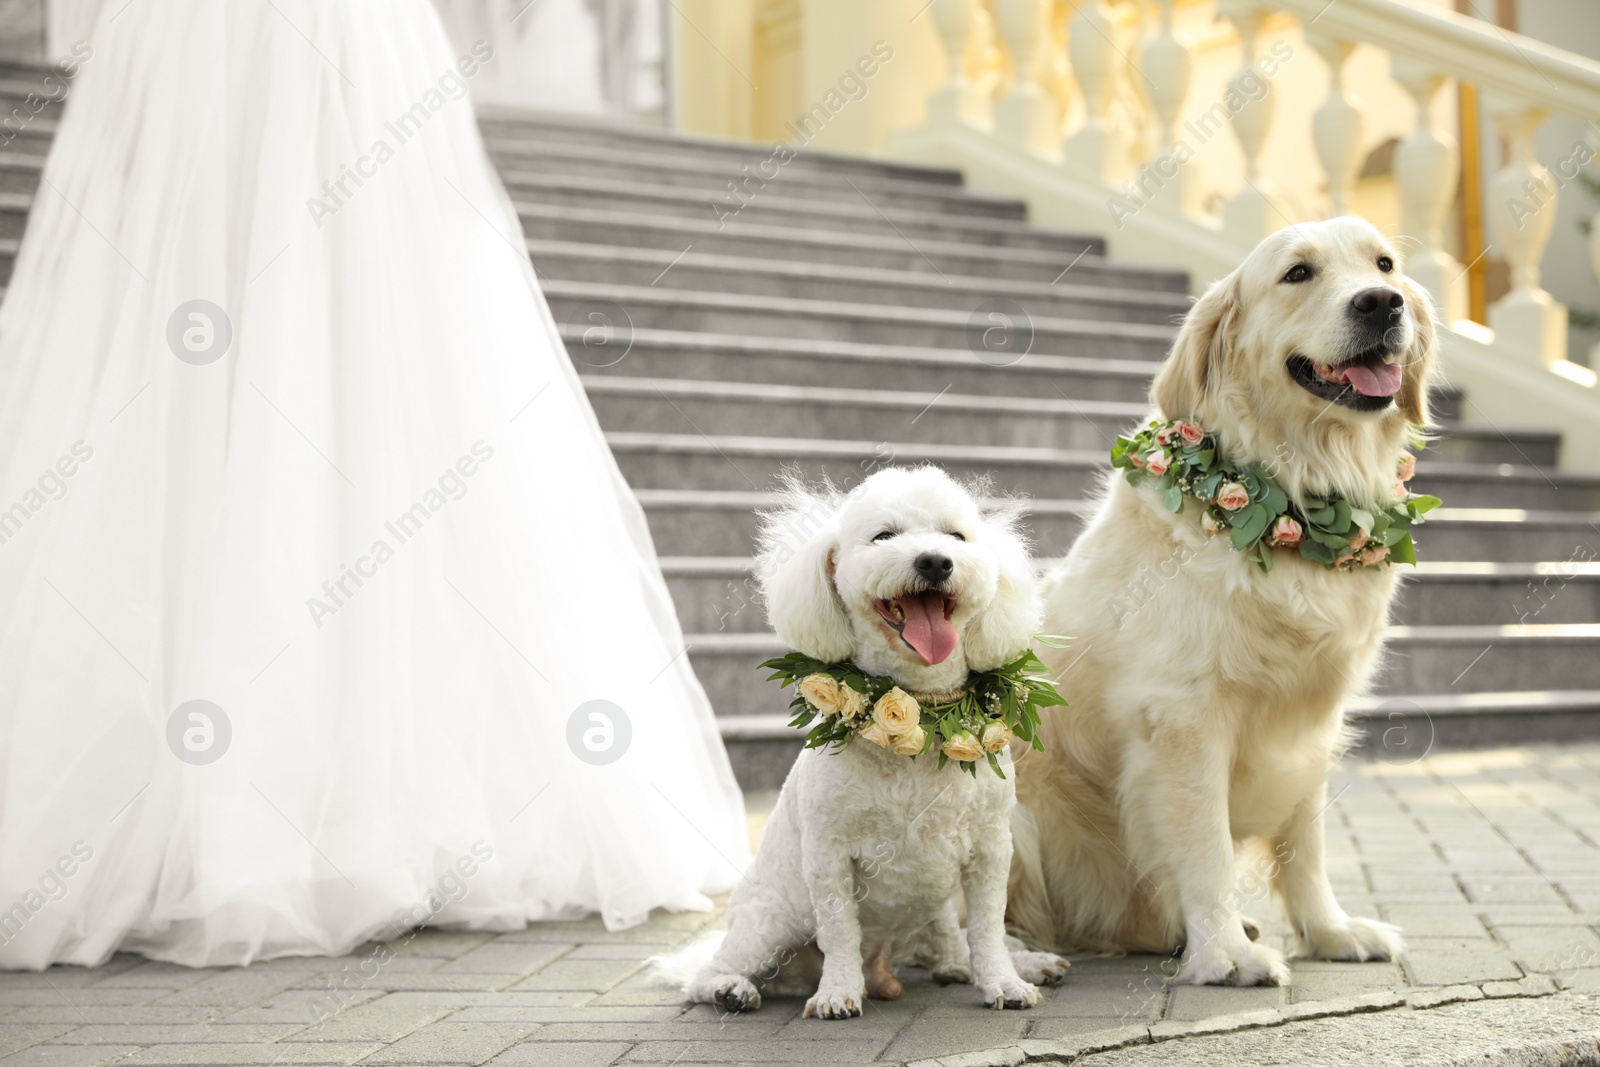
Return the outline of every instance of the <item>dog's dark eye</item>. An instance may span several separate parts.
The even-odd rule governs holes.
[[[876,534],[872,539],[874,543],[890,539],[897,536],[897,531],[889,529],[885,529]]]
[[[1282,280],[1287,283],[1300,283],[1309,280],[1313,273],[1311,268],[1305,264],[1296,264],[1284,276]]]
[[[1379,256],[1376,262],[1380,271],[1387,273],[1392,271],[1394,267],[1392,259],[1387,256]]]
[[[967,540],[965,536],[958,531],[948,531],[948,535],[959,541],[965,542]]]

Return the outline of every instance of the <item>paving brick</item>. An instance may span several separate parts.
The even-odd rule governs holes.
[[[343,1010],[317,1025],[300,1029],[286,1037],[286,1041],[298,1043],[316,1043],[393,1042],[411,1032],[448,1015],[456,1009],[432,1003],[421,1003],[391,996],[384,997]]]
[[[973,1016],[965,1019],[947,1018],[918,1018],[911,1022],[881,1054],[883,1058],[893,1061],[910,1060],[988,1048],[1011,1043],[1022,1037],[1029,1023],[1027,1011],[996,1011],[988,1008],[989,1014]]]
[[[45,1044],[33,1046],[0,1059],[2,1067],[97,1067],[122,1060],[139,1049],[133,1046],[94,1046]]]
[[[1454,950],[1436,951],[1413,948],[1404,961],[1405,968],[1416,984],[1441,986],[1490,980],[1518,979],[1524,974],[1507,953],[1500,951],[1487,951],[1475,948],[1459,948]]]
[[[1395,964],[1387,963],[1351,963],[1311,965],[1297,962],[1293,967],[1292,984],[1289,989],[1289,1000],[1294,1003],[1331,999],[1405,988],[1404,976]]]
[[[640,1043],[625,1053],[622,1062],[673,1063],[691,1058],[708,1063],[765,1063],[770,1060],[809,1060],[818,1054],[819,1042],[805,1040],[777,1041],[769,1040],[707,1042],[694,1043],[674,1041]],[[880,1057],[882,1043],[874,1040],[828,1039],[824,1044],[824,1053],[838,1062],[870,1062],[879,1058],[894,1058],[885,1053]],[[529,1047],[534,1043],[526,1043],[518,1048]]]
[[[709,1041],[730,1040],[744,1040],[779,1036],[786,1024],[782,1020],[743,1022],[736,1024],[717,1022],[684,1022],[676,1020],[660,1020],[651,1022],[582,1022],[554,1023],[541,1026],[528,1040],[543,1042],[635,1042],[651,1040]],[[851,1019],[847,1024],[854,1031],[856,1021]],[[884,1040],[894,1037],[892,1028]],[[808,1036],[817,1037],[820,1032],[814,1032]]]
[[[427,1025],[365,1058],[362,1064],[424,1065],[475,1065],[485,1063],[538,1028],[537,1024],[513,1023],[463,1023],[447,1020]]]
[[[228,1011],[223,1020],[232,1023],[298,1022],[304,1024],[312,1024],[337,1013],[388,995],[378,990],[344,991],[342,996],[326,990],[304,990],[292,989],[278,992],[262,999],[259,1003]]]
[[[625,1006],[585,1006],[576,1008],[504,1005],[487,1005],[460,1009],[452,1018],[459,1021],[562,1023],[615,1022],[662,1022],[678,1018],[682,1011],[681,1007]]]
[[[603,1067],[616,1062],[631,1049],[627,1043],[521,1043],[510,1048],[490,1062],[497,1067]]]
[[[1166,1018],[1177,1021],[1193,1021],[1216,1015],[1234,1014],[1281,1007],[1287,1002],[1287,990],[1282,987],[1265,986],[1246,987],[1177,985],[1172,988]]]
[[[1511,956],[1528,971],[1552,972],[1582,967],[1585,961],[1600,961],[1600,938],[1589,928],[1579,925],[1561,926],[1499,926],[1495,932],[1508,944]]]
[[[405,957],[428,957],[455,959],[495,939],[495,934],[483,932],[449,931],[429,929],[419,929],[405,933],[382,944],[394,955]],[[370,954],[376,946],[370,944],[360,947],[353,955],[360,956]]]
[[[187,1025],[144,1024],[85,1024],[53,1040],[59,1044],[128,1044],[145,1046],[194,1043],[215,1044],[261,1044],[274,1042],[303,1029],[299,1024],[240,1024],[214,1023]]]
[[[351,1064],[380,1047],[371,1043],[336,1044],[325,1043],[287,1046],[279,1044],[233,1045],[183,1044],[154,1046],[139,1051],[117,1063],[148,1067],[155,1065],[203,1065],[213,1067],[326,1067]]]
[[[1063,1040],[1083,1034],[1118,1029],[1128,1025],[1128,1021],[1116,1016],[1064,1016],[1052,1018],[1031,1019],[1027,1036],[1039,1040]]]
[[[229,1009],[198,1005],[106,1005],[71,1003],[58,999],[57,1003],[8,1009],[0,1025],[23,1023],[58,1023],[80,1025],[95,1024],[142,1023],[174,1025],[220,1020]]]
[[[568,958],[577,959],[611,959],[644,960],[654,956],[671,952],[675,946],[670,943],[642,942],[594,942],[579,945],[571,951]]]
[[[200,981],[183,987],[156,999],[154,1005],[203,1005],[241,1007],[251,1004],[296,985],[300,980],[296,973],[245,968],[239,968],[212,974]]]
[[[522,943],[506,942],[487,942],[440,966],[435,973],[442,974],[473,973],[525,975],[544,967],[570,953],[574,946],[557,943],[531,942]]]
[[[534,974],[510,986],[512,990],[572,989],[602,992],[609,990],[639,970],[642,964],[635,960],[560,959]],[[663,982],[657,982],[660,988],[676,993],[675,989]]]
[[[12,1053],[31,1045],[46,1042],[77,1028],[69,1024],[41,1023],[35,1024],[6,1025],[0,1028],[0,1055]]]

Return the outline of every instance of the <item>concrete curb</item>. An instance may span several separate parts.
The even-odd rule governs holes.
[[[1011,1045],[908,1062],[905,1067],[1018,1067],[1023,1064],[1075,1064],[1103,1054],[1198,1038],[1220,1038],[1299,1023],[1372,1014],[1407,1015],[1478,1002],[1502,1002],[1511,998],[1546,999],[1559,996],[1558,984],[1547,975],[1533,974],[1520,980],[1446,986],[1336,998],[1210,1018],[1199,1022],[1160,1021],[1153,1024],[1095,1031],[1065,1040],[1021,1040]],[[1600,1001],[1577,995],[1571,1002],[1592,1006],[1593,1021],[1592,1033],[1569,1039],[1534,1040],[1487,1054],[1479,1049],[1462,1058],[1449,1058],[1448,1048],[1439,1048],[1443,1058],[1405,1061],[1446,1066],[1457,1064],[1554,1067],[1600,1065]],[[1219,1063],[1264,1062],[1225,1057]],[[1191,1062],[1208,1062],[1197,1054]]]

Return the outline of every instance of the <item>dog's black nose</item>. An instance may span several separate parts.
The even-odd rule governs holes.
[[[914,562],[914,568],[919,576],[927,582],[934,585],[941,584],[949,578],[953,570],[953,562],[949,557],[933,552],[926,552],[919,555]]]
[[[1378,286],[1361,291],[1351,300],[1350,307],[1354,315],[1359,318],[1385,324],[1393,317],[1399,315],[1404,305],[1404,298],[1402,293],[1395,289],[1387,286]]]

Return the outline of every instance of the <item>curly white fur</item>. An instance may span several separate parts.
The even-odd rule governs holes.
[[[1237,843],[1263,839],[1272,851],[1262,870],[1284,904],[1304,954],[1331,959],[1392,959],[1403,951],[1398,931],[1387,924],[1348,916],[1335,900],[1323,863],[1323,822],[1327,778],[1343,746],[1342,705],[1366,686],[1376,666],[1397,577],[1394,569],[1334,571],[1284,551],[1264,574],[1220,537],[1206,537],[1196,505],[1172,515],[1153,490],[1114,477],[1100,511],[1047,586],[1047,627],[1077,639],[1068,651],[1040,650],[1072,706],[1044,723],[1045,751],[1019,761],[1010,922],[1032,944],[1059,949],[1188,952],[1179,980],[1196,983],[1279,983],[1289,978],[1281,953],[1249,937],[1234,890]],[[1266,239],[1232,275],[1216,283],[1193,308],[1151,393],[1162,418],[1200,418],[1235,464],[1263,463],[1293,496],[1337,490],[1363,503],[1390,499],[1409,424],[1425,424],[1435,335],[1427,295],[1380,261],[1400,256],[1370,225],[1352,218],[1294,226]],[[1406,297],[1388,337],[1404,367],[1396,400],[1380,410],[1359,411],[1322,401],[1294,381],[1285,367],[1294,354],[1328,365],[1349,358],[1349,306],[1356,293],[1373,286],[1391,286]],[[1311,280],[1291,285],[1285,275],[1298,263],[1315,267]]]
[[[859,740],[839,751],[805,750],[797,760],[782,789],[754,862],[730,899],[728,933],[713,958],[687,986],[691,998],[739,1011],[760,1007],[758,984],[821,959],[818,986],[805,1007],[806,1016],[842,1018],[861,1014],[866,996],[893,997],[903,988],[890,970],[896,962],[924,963],[939,981],[973,981],[983,1001],[996,1008],[1033,1006],[1040,998],[1035,981],[1058,981],[1068,964],[1050,953],[1018,953],[1027,976],[1019,975],[1004,935],[1005,887],[1011,852],[1008,818],[1016,800],[1012,784],[981,765],[975,778],[952,763],[938,770],[936,754],[908,759]],[[1038,629],[1040,609],[1026,547],[1008,515],[983,514],[969,494],[936,467],[881,470],[845,496],[790,483],[784,508],[767,517],[758,571],[771,623],[788,645],[819,660],[852,660],[869,673],[889,675],[910,692],[943,692],[963,684],[969,669],[989,670],[1013,659]],[[956,603],[949,617],[960,637],[949,657],[931,665],[900,636],[873,604],[925,587],[915,563],[926,552],[948,557],[953,567],[940,589]],[[967,938],[961,937],[955,898],[963,890],[968,910]]]

